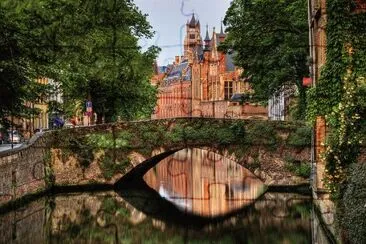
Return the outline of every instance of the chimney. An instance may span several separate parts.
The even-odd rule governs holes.
[[[180,63],[180,56],[175,56],[175,63],[178,64]]]

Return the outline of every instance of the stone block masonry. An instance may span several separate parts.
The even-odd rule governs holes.
[[[19,199],[25,196],[43,191],[46,189],[45,173],[45,157],[47,149],[47,137],[45,136],[37,139],[33,144],[7,152],[0,153],[0,207],[8,203]]]
[[[286,168],[286,157],[298,164],[310,161],[310,140],[303,140],[304,135],[301,131],[309,130],[304,123],[290,122],[204,118],[180,118],[117,123],[50,131],[36,138],[27,146],[8,152],[0,153],[0,207],[29,195],[45,191],[55,186],[75,186],[86,185],[90,186],[103,185],[113,186],[117,181],[153,156],[158,156],[162,153],[174,151],[189,147],[208,148],[235,160],[240,164],[247,168],[260,178],[268,185],[295,185],[302,181]]]

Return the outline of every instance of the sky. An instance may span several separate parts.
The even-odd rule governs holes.
[[[140,41],[140,45],[144,50],[151,45],[158,45],[162,50],[159,55],[158,60],[158,66],[166,65],[173,62],[175,56],[183,55],[183,46],[185,34],[185,25],[191,18],[193,13],[195,14],[195,18],[200,20],[201,28],[201,35],[203,39],[205,38],[206,28],[206,24],[208,24],[210,36],[212,35],[212,27],[216,27],[216,32],[220,31],[221,20],[223,19],[230,4],[231,0],[134,0],[135,3],[143,13],[150,15],[147,18],[155,32],[155,36],[149,40],[144,39]]]

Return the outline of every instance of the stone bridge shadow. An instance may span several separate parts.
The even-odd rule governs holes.
[[[304,179],[293,174],[286,165],[290,161],[296,165],[310,161],[311,128],[306,127],[304,123],[290,122],[196,118],[179,118],[177,119],[170,119],[108,124],[55,131],[46,135],[51,143],[49,149],[50,156],[46,166],[51,175],[50,180],[52,185],[114,184],[119,181],[122,177],[141,176],[162,158],[178,150],[186,148],[203,148],[225,156],[236,161],[248,169],[268,185],[293,185],[304,183]]]

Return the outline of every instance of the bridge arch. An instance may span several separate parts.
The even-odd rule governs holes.
[[[55,177],[54,184],[59,185],[100,183],[115,184],[118,180],[139,168],[146,168],[140,172],[145,172],[152,160],[184,148],[202,148],[212,150],[216,153],[232,159],[248,169],[268,185],[291,185],[303,183],[304,179],[296,176],[286,168],[286,164],[289,159],[296,163],[310,161],[310,129],[301,123],[268,121],[202,118],[180,118],[172,119],[156,120],[110,124],[64,130],[51,134],[52,140],[51,159],[49,165]],[[308,131],[309,135],[303,132]]]
[[[164,152],[168,153],[179,149],[199,147],[209,148],[218,153],[232,158],[245,167],[251,170],[268,185],[280,184],[285,185],[297,184],[292,173],[287,171],[284,166],[285,162],[288,158],[295,162],[306,161],[310,160],[310,129],[304,123],[292,122],[205,118],[177,118],[169,119],[128,122],[64,129],[46,132],[31,139],[28,145],[8,152],[0,153],[0,183],[2,187],[0,195],[0,206],[21,198],[26,195],[38,193],[56,186],[61,186],[107,184],[112,186],[136,167],[147,160]]]

